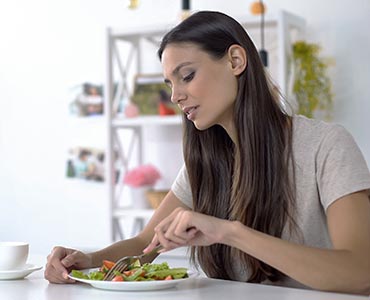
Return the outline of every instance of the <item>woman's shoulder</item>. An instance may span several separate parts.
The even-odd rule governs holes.
[[[310,157],[316,159],[320,156],[324,156],[334,148],[338,150],[340,149],[348,151],[350,153],[353,151],[358,151],[358,146],[353,137],[343,126],[338,124],[315,119],[311,119],[300,115],[295,115],[293,118],[293,124],[292,143],[294,155],[299,159],[300,158],[305,161]]]
[[[302,131],[314,131],[317,133],[321,133],[321,132],[325,133],[329,131],[341,128],[343,128],[342,126],[336,123],[324,121],[322,120],[309,118],[305,116],[301,115],[293,115],[293,126],[295,130]]]
[[[301,115],[293,115],[293,140],[297,140],[301,143],[308,143],[312,144],[321,143],[325,141],[336,139],[347,138],[351,138],[350,133],[341,125],[336,123],[328,122],[316,119],[312,119]]]

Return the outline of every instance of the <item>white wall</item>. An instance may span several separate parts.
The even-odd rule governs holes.
[[[138,11],[129,11],[124,0],[73,0],[57,1],[37,0],[31,1],[15,0],[0,2],[0,220],[0,240],[28,240],[35,251],[47,253],[52,245],[59,244],[87,247],[100,246],[109,243],[109,230],[105,217],[107,213],[105,188],[101,185],[68,181],[64,178],[66,150],[79,133],[72,130],[67,108],[70,98],[70,89],[77,84],[87,81],[99,83],[104,82],[105,66],[104,32],[107,26],[120,27],[164,23],[177,20],[181,1],[165,0],[150,1],[142,0]],[[322,45],[324,54],[334,58],[337,63],[331,72],[335,95],[335,121],[344,125],[354,136],[370,165],[369,121],[370,107],[370,68],[370,41],[368,33],[370,26],[370,2],[366,0],[321,1],[317,0],[305,1],[282,0],[266,2],[270,13],[283,8],[304,17],[308,24],[307,38]],[[235,16],[249,13],[249,1],[193,0],[193,8],[219,10]],[[93,134],[105,136],[96,129]]]

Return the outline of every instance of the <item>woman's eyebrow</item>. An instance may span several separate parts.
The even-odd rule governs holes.
[[[182,63],[181,63],[177,66],[175,68],[172,72],[171,74],[174,76],[176,76],[178,74],[182,67],[184,67],[192,64],[192,62],[184,62]],[[171,83],[170,82],[170,80],[166,78],[165,77],[164,82],[167,84]]]
[[[175,74],[179,73],[180,69],[185,66],[192,64],[192,62],[182,62],[184,63],[180,63],[172,72],[172,75],[177,75]]]

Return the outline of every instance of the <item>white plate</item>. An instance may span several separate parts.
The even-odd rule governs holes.
[[[192,272],[188,272],[189,277],[180,279],[169,280],[147,281],[118,282],[108,281],[91,280],[76,278],[70,275],[67,276],[72,279],[81,282],[89,284],[94,287],[100,289],[110,290],[127,291],[144,291],[155,290],[166,289],[174,287],[178,284],[185,281],[197,276],[197,273]],[[93,271],[95,271],[98,269],[85,269],[87,270],[80,270],[86,274]]]
[[[12,270],[8,270],[0,271],[0,280],[4,280],[21,279],[25,277],[35,271],[42,269],[42,266],[38,266],[31,264],[26,264],[24,268],[20,269]]]

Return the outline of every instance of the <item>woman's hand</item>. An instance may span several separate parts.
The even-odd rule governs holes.
[[[83,269],[88,268],[92,266],[92,259],[90,255],[81,252],[76,250],[62,247],[55,247],[52,251],[47,258],[47,263],[45,268],[44,277],[51,283],[74,283],[75,281],[68,278],[68,273],[73,269]]]
[[[221,243],[223,242],[229,227],[227,225],[231,223],[231,222],[191,211],[183,208],[176,208],[169,216],[164,219],[154,228],[155,234],[151,242],[148,247],[144,249],[144,253],[150,252],[156,245],[160,244],[165,248],[161,252],[167,251],[182,246],[207,246],[216,243]]]

